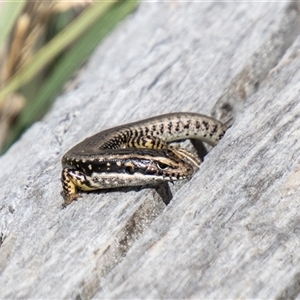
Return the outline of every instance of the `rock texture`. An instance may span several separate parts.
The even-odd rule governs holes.
[[[300,292],[300,224],[299,201],[300,163],[299,154],[300,142],[300,8],[298,3],[190,3],[183,2],[152,3],[145,2],[100,46],[77,81],[76,87],[60,97],[47,117],[30,128],[16,144],[1,158],[0,231],[0,298],[70,298],[74,299],[109,298],[262,298],[296,299]],[[115,125],[173,111],[194,111],[213,115],[232,125],[221,142],[206,156],[201,168],[189,182],[177,182],[172,189],[173,198],[166,207],[159,193],[153,189],[129,190],[86,194],[66,209],[61,210],[60,159],[66,150],[89,135]]]

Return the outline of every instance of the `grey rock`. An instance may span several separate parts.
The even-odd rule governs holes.
[[[133,15],[121,24],[99,47],[76,82],[76,87],[58,98],[49,115],[29,129],[15,145],[1,158],[0,231],[0,298],[264,298],[295,299],[300,291],[300,246],[299,186],[300,110],[299,94],[300,70],[299,8],[296,3],[187,3],[183,2],[155,3],[144,2]],[[106,128],[160,114],[175,111],[193,111],[218,116],[225,121],[231,120],[232,126],[218,145],[209,152],[199,170],[189,182],[178,182],[172,188],[173,198],[166,208],[157,190],[147,189],[84,194],[82,198],[65,209],[61,209],[60,159],[66,150],[86,137]],[[246,92],[240,98],[236,84]]]

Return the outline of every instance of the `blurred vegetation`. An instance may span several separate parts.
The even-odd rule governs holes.
[[[73,77],[75,72],[81,67],[99,43],[122,19],[136,8],[138,4],[137,0],[85,1],[49,1],[37,0],[33,2],[32,1],[5,2],[0,8],[0,53],[1,57],[0,72],[0,152],[4,152],[13,142],[17,140],[23,131],[44,115],[51,106],[56,96],[60,93],[67,82]]]

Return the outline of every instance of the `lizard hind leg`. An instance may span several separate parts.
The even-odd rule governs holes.
[[[167,143],[167,142],[160,138],[155,136],[151,136],[147,135],[148,136],[143,136],[138,138],[132,139],[129,143],[130,146],[136,148],[140,148],[161,149],[170,149],[177,157],[193,166],[195,170],[198,170],[200,166],[201,162],[201,160],[195,155],[184,149],[177,147],[175,147]]]
[[[195,155],[185,149],[172,147],[170,148],[177,157],[193,166],[193,167],[195,171],[199,169],[200,168],[201,160]]]
[[[143,136],[141,137],[130,141],[130,146],[137,148],[141,148],[162,149],[170,149],[177,157],[193,166],[195,170],[198,170],[200,166],[201,162],[201,160],[195,155],[184,149],[177,147],[172,146],[160,138],[155,136]]]
[[[129,141],[129,146],[135,148],[140,148],[159,149],[168,149],[169,147],[168,143],[166,142],[162,139],[158,137],[154,136],[146,135],[148,136],[137,137]]]

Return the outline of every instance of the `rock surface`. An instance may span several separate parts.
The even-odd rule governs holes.
[[[0,298],[216,298],[263,298],[296,299],[300,292],[300,212],[300,194],[298,190],[300,178],[300,37],[300,6],[295,3],[149,3],[145,2],[99,47],[78,79],[76,88],[58,98],[52,110],[44,120],[35,124],[23,136],[1,159],[0,238]],[[175,111],[193,111],[213,115],[232,125],[221,142],[206,156],[201,168],[189,182],[178,182],[172,188],[173,198],[167,208],[156,190],[146,189],[84,194],[82,198],[65,209],[61,210],[60,158],[66,150],[86,137],[106,128],[156,115]]]

